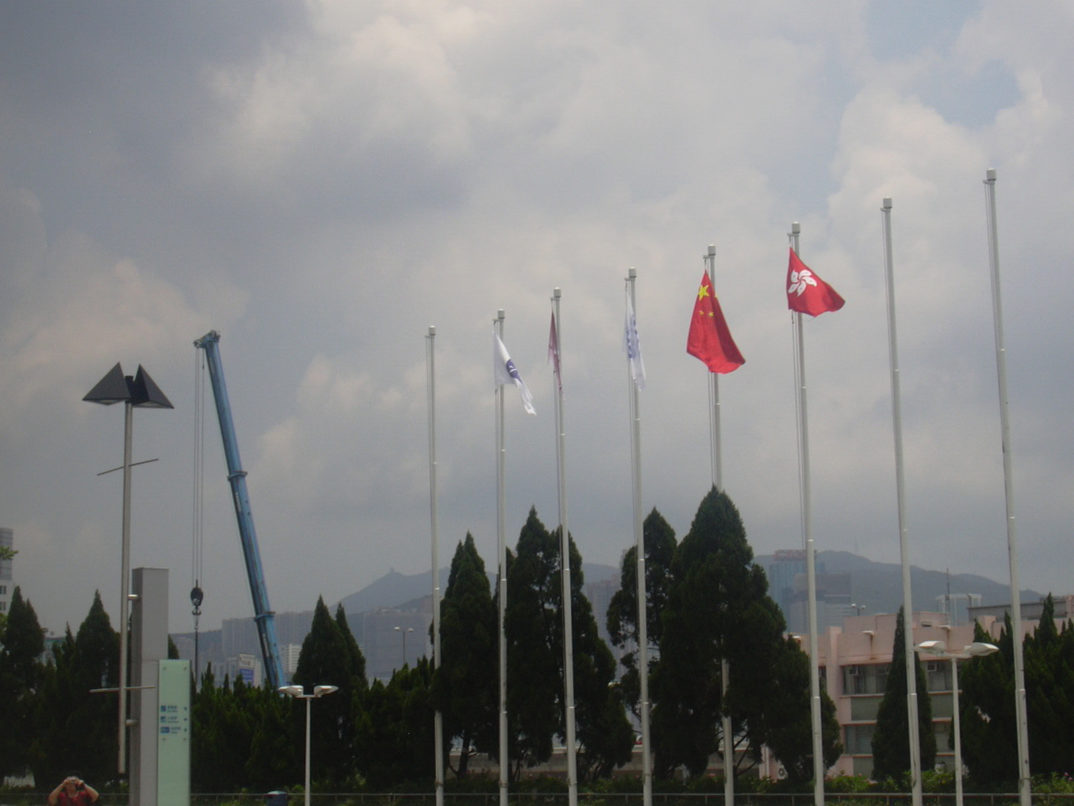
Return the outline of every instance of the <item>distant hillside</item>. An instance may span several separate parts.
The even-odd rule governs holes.
[[[864,605],[869,613],[896,613],[903,601],[901,566],[896,563],[879,563],[848,552],[836,551],[820,551],[816,556],[818,572],[833,574],[849,573],[851,578],[851,598],[857,605]],[[949,594],[980,594],[982,606],[1008,604],[1011,598],[1009,583],[996,581],[977,575],[928,570],[911,565],[911,595],[914,611],[938,609],[937,598]],[[1034,602],[1043,599],[1043,595],[1035,590],[1022,589],[1021,602]],[[772,555],[758,555],[755,560],[763,566],[772,561]]]
[[[357,613],[375,610],[379,608],[396,608],[413,600],[422,598],[431,594],[431,581],[429,572],[407,575],[391,571],[360,590],[343,598],[341,602],[346,613]],[[618,577],[618,569],[611,566],[593,563],[583,563],[583,573],[586,584],[591,584]],[[449,574],[448,567],[440,570],[440,581],[441,591],[446,590]],[[489,573],[490,584],[494,584],[496,573]]]
[[[865,606],[870,613],[896,612],[902,603],[901,566],[896,563],[880,563],[845,551],[822,551],[817,553],[818,572],[827,573],[849,573],[851,577],[851,598],[856,604]],[[915,610],[937,610],[937,598],[946,594],[980,594],[982,605],[1009,604],[1010,594],[1009,583],[992,580],[981,576],[930,570],[911,566],[911,593]],[[432,593],[429,572],[407,575],[392,570],[372,583],[341,600],[346,613],[366,612],[382,608],[396,608]],[[591,584],[618,579],[619,570],[613,566],[584,562],[583,569],[586,584]],[[1030,589],[1022,589],[1022,602],[1035,602],[1044,598],[1040,592]],[[440,571],[441,591],[446,590],[449,570],[445,568]],[[758,564],[766,567],[772,560],[772,555],[758,555],[755,559]],[[489,584],[494,584],[495,576],[492,572]]]

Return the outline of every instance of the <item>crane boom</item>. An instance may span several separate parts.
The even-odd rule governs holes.
[[[205,351],[221,433],[228,473],[252,598],[262,655],[269,683],[274,690],[285,684],[274,620],[274,612],[270,608],[246,483],[246,472],[242,469],[238,446],[218,346],[220,335],[214,330],[194,342],[195,347]]]

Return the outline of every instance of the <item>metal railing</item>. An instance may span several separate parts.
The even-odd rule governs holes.
[[[435,806],[435,795],[430,792],[414,793],[311,793],[311,806]],[[910,793],[857,793],[825,793],[825,802],[835,806],[910,806]],[[733,806],[812,806],[813,793],[743,793],[735,793]],[[191,795],[190,806],[264,806],[268,797],[263,793],[198,793]],[[724,806],[723,792],[697,793],[667,793],[653,792],[653,806]],[[642,793],[594,793],[578,792],[580,806],[642,806]],[[568,792],[521,792],[509,793],[510,806],[567,806]],[[499,794],[494,792],[443,793],[446,806],[498,806]],[[1018,806],[1018,793],[965,793],[963,799],[967,806]],[[0,806],[41,806],[47,802],[47,793],[29,792],[0,793]],[[1074,793],[1033,793],[1032,802],[1044,806],[1074,806]],[[954,806],[955,793],[925,793],[924,806]],[[129,806],[128,794],[102,793],[97,806]],[[289,795],[289,806],[300,806],[304,797],[300,792]]]

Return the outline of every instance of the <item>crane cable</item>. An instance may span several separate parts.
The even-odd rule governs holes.
[[[195,685],[199,682],[198,635],[199,618],[204,594],[200,584],[203,573],[203,569],[204,477],[204,391],[205,362],[202,351],[195,348],[194,375],[194,457],[193,480],[192,586],[190,594],[194,624],[194,673]]]

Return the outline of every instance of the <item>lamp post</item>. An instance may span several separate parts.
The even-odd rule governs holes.
[[[315,685],[311,694],[306,694],[302,685],[287,685],[279,687],[278,691],[296,699],[306,700],[305,751],[305,769],[304,800],[305,806],[310,806],[311,788],[310,765],[310,706],[311,700],[336,692],[339,688],[334,685]]]
[[[127,685],[127,657],[129,620],[131,477],[131,468],[136,464],[131,461],[132,445],[133,407],[173,409],[172,404],[140,364],[135,376],[124,376],[119,362],[84,396],[84,397],[84,401],[107,405],[123,402],[125,410],[124,429],[124,458],[122,467],[123,473],[123,497],[121,558],[120,635],[118,682],[118,751],[117,772],[122,775],[126,772]]]
[[[396,626],[392,629],[401,633],[402,635],[402,643],[403,661],[402,665],[405,666],[407,662],[406,645],[406,634],[414,631],[412,627],[404,628],[400,626]]]
[[[998,647],[994,644],[982,642],[974,642],[965,646],[961,652],[948,652],[944,640],[927,640],[917,644],[915,648],[939,659],[950,659],[952,674],[953,718],[955,770],[956,806],[963,806],[962,764],[960,722],[959,691],[957,664],[958,660],[984,656],[998,652]]]

